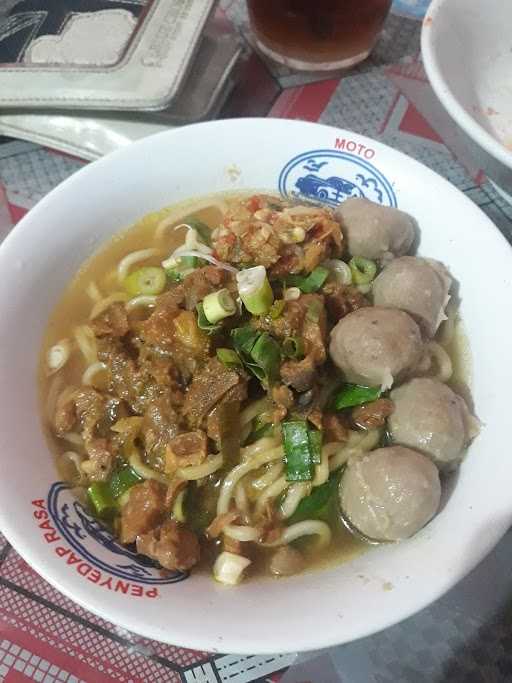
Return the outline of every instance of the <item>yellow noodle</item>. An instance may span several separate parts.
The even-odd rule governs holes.
[[[133,298],[128,301],[125,306],[127,311],[131,311],[139,307],[146,307],[155,306],[157,301],[157,297],[152,295],[142,295]]]
[[[280,506],[280,516],[284,519],[291,517],[296,510],[301,500],[311,492],[311,482],[296,482],[289,486],[285,497]]]
[[[217,505],[217,515],[226,513],[229,507],[229,503],[234,492],[234,488],[241,478],[251,471],[260,467],[268,462],[282,458],[283,454],[282,446],[278,446],[262,452],[234,467],[225,478],[222,484]]]
[[[436,342],[431,341],[427,346],[429,352],[437,367],[437,371],[433,377],[443,382],[445,382],[449,380],[453,373],[453,367],[450,357],[444,348]]]
[[[88,366],[84,372],[82,376],[82,384],[86,386],[93,386],[93,380],[96,374],[107,369],[106,364],[98,361]]]
[[[123,258],[119,263],[117,267],[117,277],[119,282],[122,283],[127,276],[131,267],[137,263],[144,261],[157,255],[158,254],[158,250],[154,248],[149,248],[132,252]]]
[[[258,496],[255,507],[257,515],[262,513],[267,502],[280,495],[289,485],[289,483],[284,475],[283,475],[270,485]]]
[[[98,361],[96,339],[92,329],[87,325],[82,325],[74,328],[74,334],[77,344],[85,359],[89,366]]]
[[[280,462],[272,462],[267,468],[266,472],[262,475],[256,479],[254,479],[251,483],[252,488],[259,491],[264,489],[275,481],[281,474],[284,468],[284,463]]]
[[[201,479],[210,475],[222,467],[223,461],[222,454],[218,454],[218,455],[210,457],[204,464],[200,465],[187,467],[178,469],[176,475],[182,479],[188,480],[188,481]]]
[[[129,457],[129,464],[135,471],[140,476],[145,479],[153,479],[167,485],[168,481],[167,478],[163,475],[157,472],[143,463],[138,452],[134,450]]]
[[[329,545],[332,536],[330,528],[327,523],[319,520],[306,520],[292,525],[284,529],[280,538],[270,543],[260,543],[266,547],[274,547],[288,544],[296,540],[301,537],[309,535],[318,535],[318,542],[320,547]]]
[[[85,290],[87,294],[93,302],[98,302],[103,298],[101,293],[97,285],[94,281],[91,281]]]
[[[113,303],[124,302],[128,301],[128,295],[123,292],[115,292],[95,303],[91,311],[89,318],[92,320],[97,317],[108,309]]]
[[[261,531],[255,527],[238,525],[227,525],[222,532],[229,537],[242,542],[255,541],[259,539],[261,535]]]

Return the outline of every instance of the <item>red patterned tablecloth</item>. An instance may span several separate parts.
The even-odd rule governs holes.
[[[436,99],[426,79],[419,55],[419,37],[427,0],[396,0],[379,44],[369,60],[347,74],[322,80],[272,65],[252,51],[244,5],[240,0],[224,0],[219,8],[225,21],[234,23],[248,47],[238,84],[221,115],[259,115],[310,120],[346,128],[378,139],[422,161],[448,179],[482,208],[511,241],[512,237],[512,209],[497,194],[473,160],[472,153]],[[86,683],[168,681],[190,683],[280,681],[281,673],[296,659],[291,654],[271,657],[219,655],[182,649],[138,637],[85,611],[47,585],[0,536],[0,681],[15,683],[28,681]],[[482,608],[459,625],[457,614],[468,606],[454,597],[423,613],[405,629],[398,627],[367,641],[367,651],[357,644],[329,657],[317,657],[299,678],[293,678],[294,666],[284,678],[310,683],[334,683],[341,680],[352,683],[394,683],[400,681],[512,681],[511,641],[501,627],[495,626],[492,657],[489,643],[477,656],[467,643],[473,629],[481,629]],[[20,217],[53,187],[83,165],[83,161],[25,142],[0,138],[0,240]],[[464,648],[448,678],[432,659],[432,652],[449,641],[442,637],[443,629]],[[454,599],[459,608],[443,608]]]

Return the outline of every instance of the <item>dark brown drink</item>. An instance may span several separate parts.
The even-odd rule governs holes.
[[[350,66],[366,58],[372,50],[391,5],[391,0],[247,0],[251,23],[258,45],[262,51],[277,61],[296,69],[319,70],[330,70]]]

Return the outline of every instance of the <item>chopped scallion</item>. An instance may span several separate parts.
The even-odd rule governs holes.
[[[314,464],[321,464],[322,440],[322,431],[312,429],[308,429],[309,444],[311,453],[311,459]]]
[[[282,352],[285,357],[296,359],[304,358],[304,344],[301,338],[296,336],[285,338],[282,344]]]
[[[165,289],[166,283],[166,274],[163,268],[154,266],[149,266],[137,269],[127,276],[124,282],[124,286],[127,292],[132,296],[137,296],[158,295]]]
[[[227,289],[223,289],[209,294],[203,299],[203,311],[209,323],[215,324],[237,312],[237,306],[231,295]]]
[[[196,230],[201,239],[204,244],[211,245],[211,230],[205,223],[198,219],[193,217],[186,217],[183,222],[187,225]]]
[[[279,379],[279,371],[281,359],[281,355],[278,343],[267,333],[263,332],[257,339],[251,351],[250,355],[252,362],[248,363],[248,366],[251,370],[260,380],[266,381],[269,386]]]
[[[242,362],[240,358],[237,353],[233,350],[228,348],[218,348],[216,352],[217,357],[226,367],[231,368],[236,368],[242,366]]]
[[[355,285],[366,285],[373,281],[377,271],[377,267],[375,262],[369,259],[361,257],[353,257],[348,264],[352,273],[352,280]]]
[[[214,324],[210,323],[206,316],[204,311],[202,301],[196,305],[197,317],[197,322],[199,329],[203,330],[208,334],[214,334],[222,327],[218,324]]]
[[[281,425],[282,431],[285,465],[285,473],[287,481],[310,481],[313,477],[314,469],[308,431],[307,423],[303,420],[284,422]]]
[[[304,293],[312,293],[318,291],[324,284],[329,274],[329,269],[322,266],[317,266],[308,276],[292,275],[287,276],[285,281],[287,286],[293,287],[297,287]]]
[[[98,516],[103,517],[107,516],[115,511],[116,505],[112,492],[108,483],[104,482],[94,482],[87,489],[89,499],[94,509],[94,511]]]
[[[249,326],[233,329],[231,333],[235,350],[240,353],[245,354],[249,356],[255,343],[258,338],[259,334],[256,330]]]
[[[327,521],[329,517],[329,509],[336,493],[339,481],[339,472],[334,472],[324,484],[314,488],[311,494],[301,500],[296,510],[293,514],[287,521],[288,526],[308,519],[323,519]]]
[[[240,297],[247,310],[253,315],[263,315],[269,312],[274,299],[273,291],[268,280],[264,266],[257,266],[237,272],[236,276],[237,285]]]
[[[380,387],[369,387],[361,385],[346,383],[337,393],[333,399],[333,407],[337,410],[360,405],[365,403],[374,401],[380,397],[381,393]]]
[[[114,473],[110,481],[110,490],[114,500],[119,498],[134,485],[143,481],[143,478],[138,474],[129,466],[121,469]]]
[[[281,315],[285,307],[285,303],[286,303],[284,299],[276,299],[270,308],[269,313],[271,319],[278,319]]]

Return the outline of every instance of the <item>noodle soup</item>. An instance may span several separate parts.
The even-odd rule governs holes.
[[[413,223],[406,214],[358,199],[348,200],[336,211],[314,205],[290,203],[274,196],[258,194],[207,199],[152,214],[114,239],[82,266],[50,319],[41,359],[41,393],[45,427],[62,477],[118,537],[168,570],[208,569],[221,583],[234,584],[257,573],[283,576],[350,558],[372,543],[404,540],[426,525],[438,510],[443,475],[457,466],[476,428],[463,399],[451,389],[457,308],[450,300],[451,276],[439,263],[406,255],[413,241]],[[424,415],[433,415],[432,438],[424,440]],[[369,214],[377,234],[366,235]],[[428,291],[428,301],[422,301],[419,291]]]

